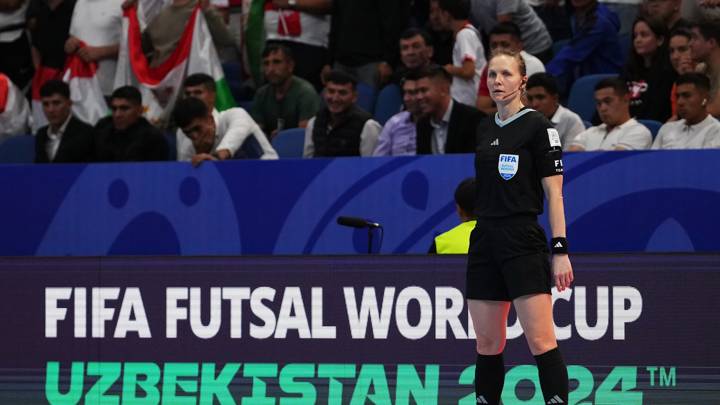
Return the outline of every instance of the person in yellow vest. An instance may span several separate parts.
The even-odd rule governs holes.
[[[469,239],[471,231],[475,228],[476,218],[473,212],[476,185],[475,178],[467,178],[460,183],[456,189],[454,195],[457,213],[461,221],[460,224],[448,231],[437,236],[434,240],[430,248],[429,253],[434,254],[467,254],[469,247]]]

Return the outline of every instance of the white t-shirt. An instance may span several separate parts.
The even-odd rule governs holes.
[[[0,80],[4,81],[0,86],[8,86],[8,90],[6,102],[4,106],[0,106],[0,134],[0,142],[7,137],[17,135],[23,135],[29,132],[29,128],[30,110],[28,102],[20,90],[7,76],[0,74]]]
[[[536,73],[544,73],[546,70],[544,65],[540,59],[530,54],[523,50],[520,53],[525,63],[526,67],[526,73],[528,77],[529,77]]]
[[[453,65],[460,67],[465,60],[472,60],[475,64],[475,73],[472,79],[467,80],[454,76],[452,81],[451,90],[451,97],[462,103],[472,106],[476,106],[477,95],[481,74],[486,64],[484,49],[480,39],[480,34],[472,25],[467,25],[457,33],[453,50]]]
[[[0,28],[8,27],[19,24],[24,24],[26,21],[26,16],[30,1],[27,0],[16,10],[10,13],[0,13]],[[0,42],[11,42],[17,40],[21,35],[24,29],[22,27],[17,29],[1,32],[0,33]],[[7,55],[3,55],[3,57],[10,57]]]
[[[69,31],[70,35],[76,37],[90,46],[106,46],[119,44],[122,34],[122,0],[77,0],[75,6]],[[103,94],[108,95],[113,91],[116,63],[116,59],[104,59],[99,61],[97,75]]]
[[[592,127],[577,135],[576,139],[568,146],[580,146],[584,151],[607,150],[614,150],[619,147],[630,150],[650,149],[652,142],[652,137],[648,128],[638,122],[634,119],[631,119],[621,125],[614,128],[608,133],[606,124]]]
[[[265,29],[267,36],[267,40],[278,40],[289,41],[327,48],[330,28],[330,16],[322,16],[299,11],[300,23],[299,36],[295,33],[291,33],[287,35],[283,34],[290,31],[288,24],[293,17],[294,10],[284,10],[283,12],[276,10],[266,10],[264,16]]]
[[[585,127],[579,115],[561,105],[559,105],[557,110],[550,120],[552,122],[559,134],[561,139],[561,144],[564,150],[567,150],[568,146],[572,144],[577,136],[585,130]]]
[[[688,126],[684,120],[680,120],[666,123],[661,127],[651,149],[697,149],[717,147],[720,146],[720,123],[709,114],[704,120],[694,125]]]
[[[238,151],[249,136],[254,136],[263,151],[263,155],[259,158],[265,160],[278,159],[278,155],[259,126],[245,110],[241,108],[232,108],[221,112],[214,110],[212,113],[216,126],[215,142],[211,150],[213,152],[226,149],[233,155]],[[176,134],[177,146],[177,161],[190,161],[196,152],[191,140],[185,136],[181,129],[178,129]]]

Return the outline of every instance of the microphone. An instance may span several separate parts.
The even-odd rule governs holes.
[[[340,225],[356,228],[380,228],[381,226],[379,223],[373,222],[362,218],[354,217],[341,216],[337,218],[337,223]]]

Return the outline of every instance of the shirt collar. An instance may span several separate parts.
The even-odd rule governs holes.
[[[705,119],[693,125],[688,125],[684,119],[682,121],[682,126],[688,129],[697,130],[701,130],[705,127],[709,125],[715,120],[712,116],[713,115],[708,114]]]
[[[436,128],[440,127],[444,125],[448,125],[454,104],[454,100],[451,98],[447,108],[441,120],[441,122],[437,122],[434,118],[431,118],[431,125]]]
[[[633,118],[630,118],[629,120],[622,124],[614,127],[612,130],[620,130],[630,125],[633,125],[638,122]],[[603,123],[598,127],[601,129],[606,133],[608,133],[607,126],[607,124]]]
[[[558,124],[560,121],[561,116],[563,113],[564,106],[563,108],[563,106],[559,104],[558,107],[553,115],[550,120],[553,124]]]
[[[70,113],[64,122],[60,127],[57,132],[52,132],[52,130],[50,126],[48,126],[48,132],[47,130],[48,137],[54,139],[62,137],[62,136],[66,130],[66,128],[72,118],[72,113]]]

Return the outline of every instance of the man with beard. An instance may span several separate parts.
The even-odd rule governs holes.
[[[251,114],[254,119],[265,132],[270,134],[271,140],[281,129],[292,128],[307,128],[308,121],[318,112],[320,105],[320,100],[311,83],[294,75],[294,60],[289,48],[284,45],[269,44],[263,52],[263,70],[267,83],[258,90],[254,98]]]

